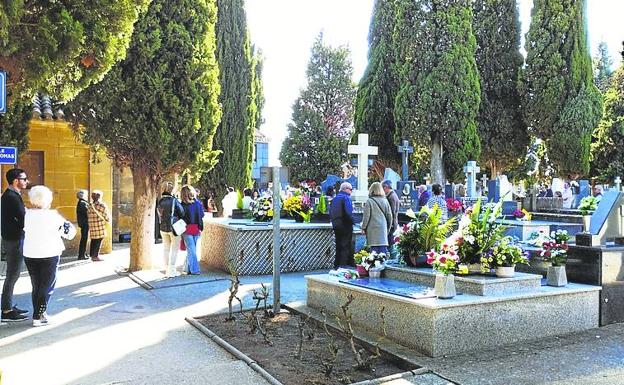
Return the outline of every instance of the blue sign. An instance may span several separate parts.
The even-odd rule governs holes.
[[[13,147],[0,147],[0,164],[10,164],[12,165],[17,163],[17,148]]]
[[[2,71],[0,71],[0,113],[6,113],[6,72]]]

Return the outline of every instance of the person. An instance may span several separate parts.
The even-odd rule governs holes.
[[[546,197],[547,192],[545,186],[540,184],[537,197],[539,198],[544,197]]]
[[[445,222],[448,218],[448,214],[446,202],[442,193],[442,186],[436,183],[432,187],[433,196],[427,201],[427,206],[432,209],[436,204],[442,211],[442,215],[441,220]]]
[[[462,184],[458,184],[455,192],[456,198],[462,198],[466,196],[466,190],[464,185]]]
[[[248,188],[245,188],[243,191],[243,196],[244,194],[243,201],[243,209],[248,210],[250,209],[250,205],[253,200],[252,197],[252,190]]]
[[[17,322],[26,320],[28,311],[21,309],[13,304],[13,295],[14,287],[19,277],[22,268],[23,258],[23,248],[25,207],[20,192],[28,186],[28,177],[24,170],[18,168],[8,169],[5,176],[8,183],[8,187],[1,196],[0,201],[1,211],[0,209],[1,233],[2,239],[1,243],[2,251],[2,260],[6,261],[6,274],[2,290],[1,301],[1,322]]]
[[[335,190],[333,186],[329,186],[326,191],[325,194],[329,199],[332,199],[335,195]]]
[[[554,196],[556,198],[563,198],[563,196],[561,191],[555,191]]]
[[[572,187],[571,189],[569,182],[568,184],[567,182],[563,184],[563,193],[562,191],[561,196],[563,199],[563,206],[561,206],[565,209],[569,209],[572,208],[572,201],[574,201],[574,198],[572,194]]]
[[[207,207],[206,205],[207,212],[214,216],[216,214],[218,210],[216,204],[215,196],[216,194],[214,190],[210,190],[208,193],[207,200]]]
[[[80,242],[79,247],[78,260],[87,260],[89,256],[85,255],[86,253],[86,248],[89,235],[88,212],[89,202],[85,199],[88,195],[88,192],[85,190],[79,190],[76,195],[78,201],[76,207],[76,215],[78,227],[80,228]]]
[[[382,184],[383,191],[384,191],[390,207],[392,215],[392,225],[388,233],[388,246],[391,248],[394,244],[394,233],[398,228],[398,214],[400,202],[397,194],[392,188],[392,182],[386,179]]]
[[[92,261],[97,262],[102,260],[99,256],[102,241],[107,235],[106,229],[107,225],[110,221],[110,217],[108,209],[105,203],[101,200],[103,197],[103,192],[100,190],[94,190],[91,195],[92,202],[88,208],[88,214],[89,234],[91,242],[90,247],[90,251],[89,253]]]
[[[332,199],[330,206],[330,219],[335,236],[336,248],[336,255],[334,265],[335,268],[347,265],[354,266],[352,237],[354,224],[352,204],[350,197],[352,190],[352,185],[347,182],[343,182],[340,186],[340,190],[336,196]]]
[[[546,185],[546,192],[545,197],[552,197],[550,198],[554,197],[554,194],[552,188],[548,185]]]
[[[184,217],[184,208],[177,198],[172,195],[175,185],[171,182],[166,182],[163,187],[162,195],[157,205],[157,211],[159,218],[159,229],[163,242],[163,257],[165,276],[167,278],[175,277],[177,274],[175,270],[177,255],[180,245],[180,234],[176,235],[173,231],[172,224],[179,219]]]
[[[431,196],[428,190],[427,189],[426,185],[420,185],[418,188],[418,207],[423,207],[428,204],[427,203],[429,199]]]
[[[258,190],[256,189],[254,189],[252,193],[252,200],[256,201],[257,200],[260,198],[260,194]]]
[[[603,194],[603,190],[601,186],[595,185],[593,189],[593,195],[599,202],[602,198]]]
[[[236,208],[238,196],[233,187],[228,187],[226,196],[222,199],[223,213],[223,217],[231,217],[233,209]]]
[[[54,290],[60,256],[65,248],[62,238],[72,240],[76,234],[75,227],[55,210],[50,209],[53,198],[52,190],[42,185],[31,187],[29,194],[30,203],[33,207],[25,213],[24,229],[25,233],[23,250],[25,263],[30,276],[32,287],[33,327],[49,325],[49,320],[47,313],[47,309],[50,297]]]
[[[182,205],[184,209],[184,219],[187,224],[186,230],[182,236],[184,242],[187,250],[187,254],[185,268],[185,273],[193,275],[200,274],[199,264],[197,254],[197,246],[200,235],[203,228],[203,208],[201,204],[196,198],[195,189],[189,185],[185,185],[181,191]]]
[[[366,238],[367,244],[374,252],[388,254],[388,233],[393,224],[393,217],[389,202],[385,195],[381,182],[373,182],[369,189],[369,198],[365,204],[362,222],[361,226]]]

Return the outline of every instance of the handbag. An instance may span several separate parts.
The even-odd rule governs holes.
[[[187,225],[185,221],[181,218],[174,221],[176,217],[174,216],[175,200],[176,198],[172,197],[172,206],[171,215],[172,227],[172,231],[175,236],[179,236],[183,234],[186,230]]]

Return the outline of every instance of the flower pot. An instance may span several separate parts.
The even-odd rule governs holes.
[[[583,218],[583,230],[585,233],[589,233],[591,219],[591,215],[583,215],[582,220]]]
[[[482,267],[481,263],[469,263],[471,264],[467,264],[469,274],[481,274],[482,272]]]
[[[410,254],[406,260],[406,261],[409,266],[416,267],[430,267],[430,266],[427,262],[427,257],[425,254],[419,255],[414,255]]]
[[[384,268],[371,268],[368,272],[370,278],[379,278],[381,277],[381,273],[383,269]]]
[[[441,274],[437,274],[435,279],[434,294],[440,299],[448,299],[453,298],[456,294],[454,279],[454,275],[450,274],[448,275]]]
[[[566,272],[565,265],[560,266],[549,266],[547,272],[547,285],[550,286],[560,287],[568,285]]]
[[[368,277],[369,276],[369,272],[361,265],[356,265],[356,269],[360,278],[364,277]]]
[[[496,269],[495,273],[497,277],[504,278],[509,278],[514,277],[515,271],[515,266],[497,266]]]

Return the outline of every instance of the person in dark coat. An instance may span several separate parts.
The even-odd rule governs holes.
[[[340,190],[336,196],[332,199],[329,212],[332,225],[335,236],[336,246],[336,256],[334,264],[334,268],[347,265],[354,266],[353,249],[352,237],[354,221],[352,211],[352,204],[350,196],[352,191],[352,185],[347,182],[343,182],[340,186]]]
[[[196,194],[195,190],[192,186],[186,185],[181,189],[181,195],[182,205],[184,209],[184,220],[187,224],[186,231],[181,235],[187,250],[186,265],[185,270],[187,274],[195,275],[200,274],[200,268],[197,253],[197,247],[201,233],[203,230],[203,220],[204,212],[203,207],[200,201],[196,199]]]
[[[89,202],[85,199],[88,195],[88,192],[85,190],[79,190],[76,195],[78,200],[76,207],[76,213],[77,223],[81,233],[79,248],[78,260],[87,260],[90,258],[84,254],[86,254],[86,247],[89,234],[88,213]]]
[[[392,182],[389,180],[385,180],[382,184],[383,190],[385,194],[391,209],[392,217],[392,225],[389,231],[388,236],[388,244],[390,248],[394,245],[394,233],[398,228],[398,215],[400,202],[397,194],[392,188]]]
[[[28,178],[24,170],[17,168],[7,170],[6,177],[9,186],[4,192],[1,197],[1,213],[2,260],[6,261],[6,275],[2,289],[1,302],[1,322],[10,322],[23,321],[28,318],[24,315],[29,312],[19,308],[13,304],[13,295],[14,287],[19,277],[24,260],[23,253],[24,229],[25,207],[20,192],[28,186]]]
[[[176,197],[172,195],[175,185],[171,182],[165,182],[161,199],[157,203],[157,211],[159,218],[159,229],[163,242],[163,261],[165,276],[167,278],[175,277],[177,273],[175,269],[178,251],[180,246],[180,238],[181,234],[174,234],[172,224],[179,219],[184,217],[185,212],[183,207]]]

